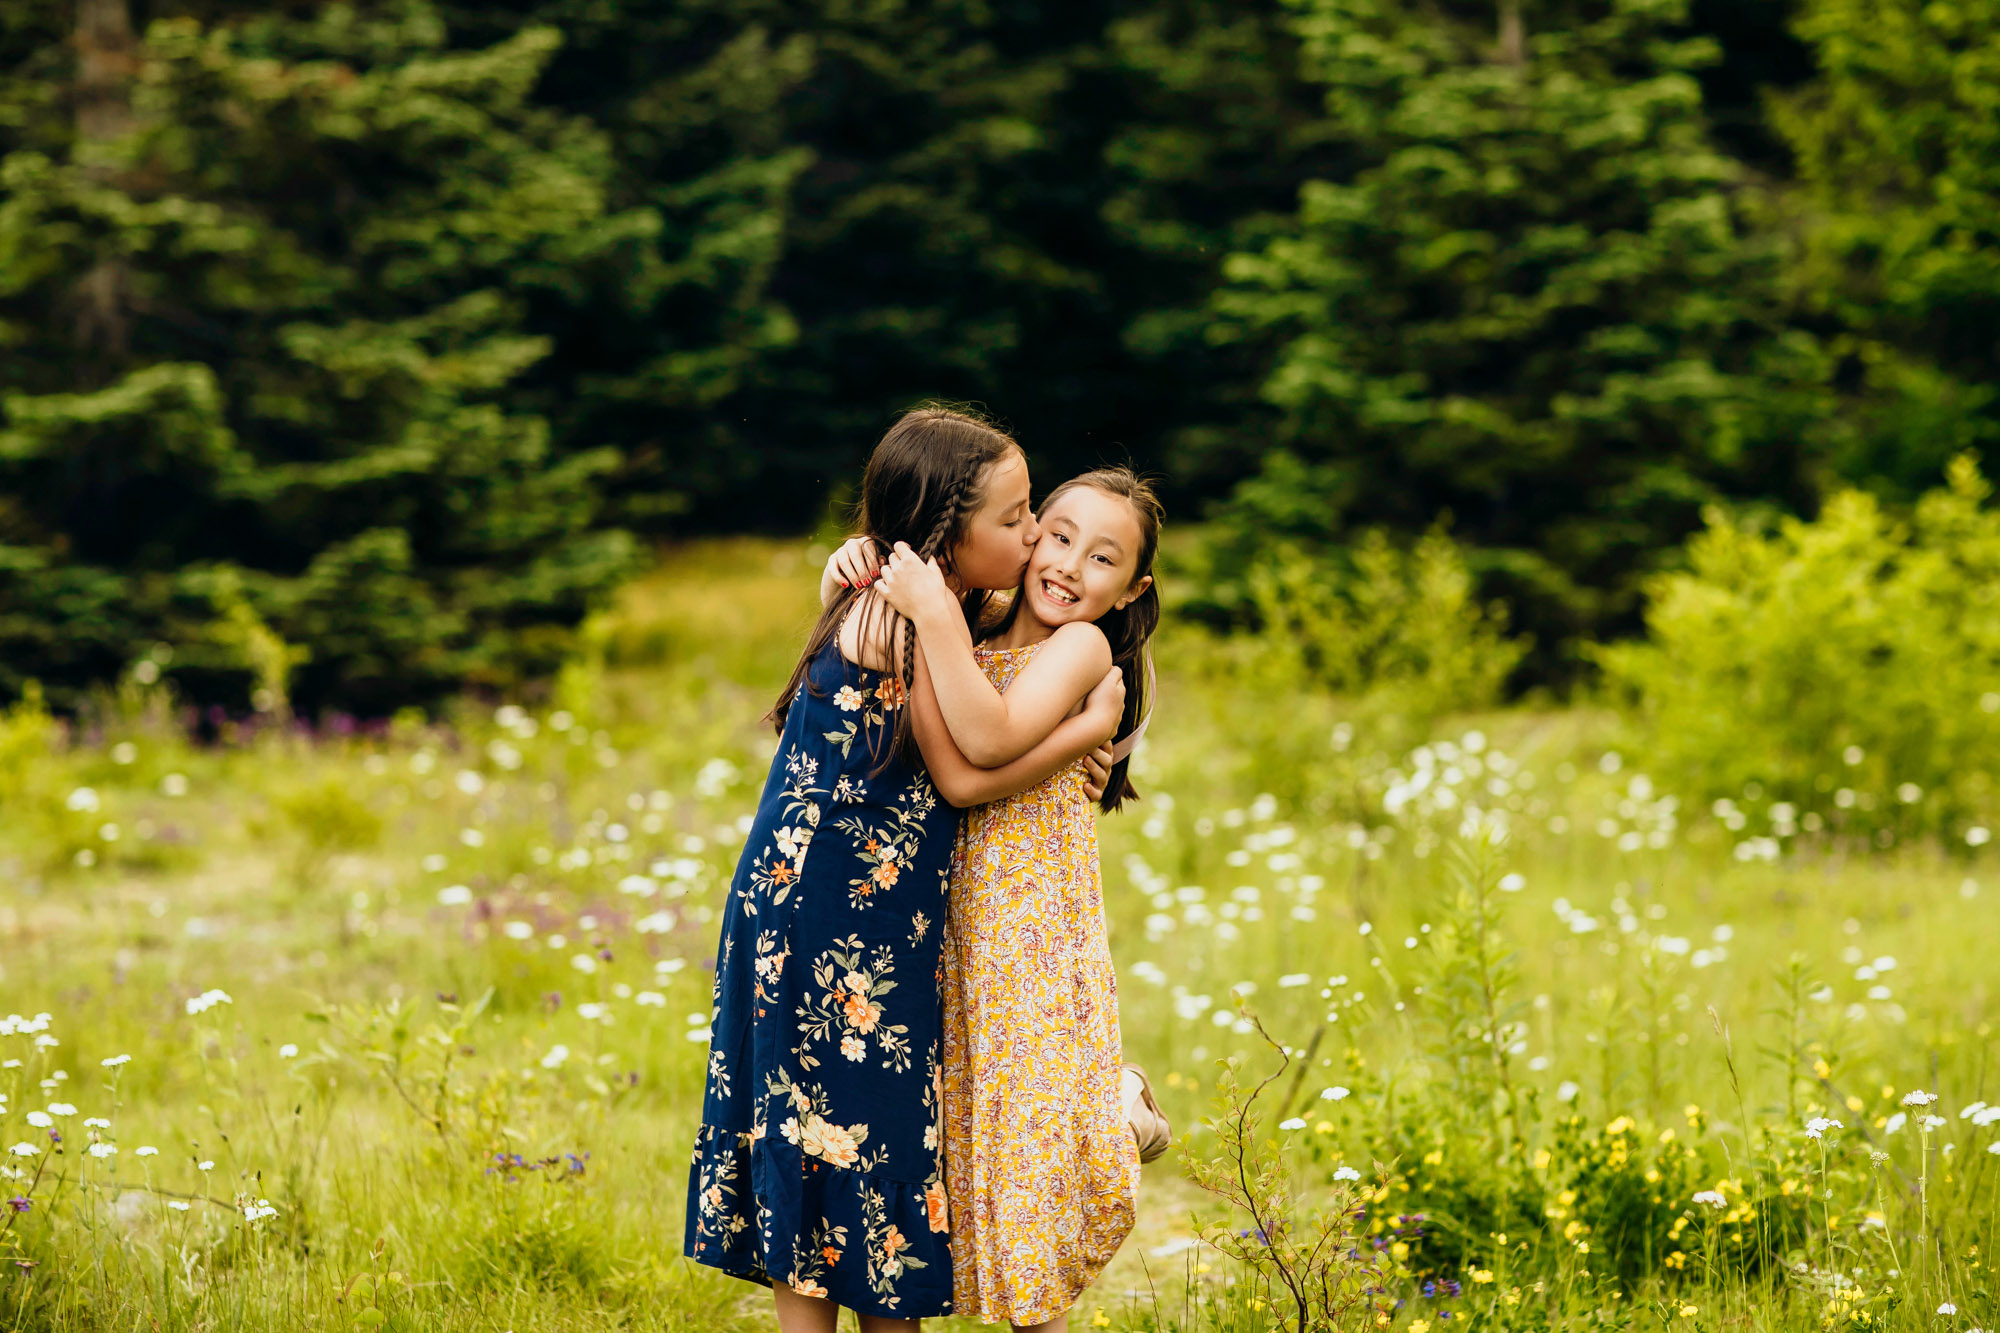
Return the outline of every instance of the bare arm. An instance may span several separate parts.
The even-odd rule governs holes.
[[[963,755],[976,766],[993,768],[1022,757],[1049,735],[1111,668],[1111,654],[1103,633],[1091,624],[1062,625],[1003,693],[995,689],[975,660],[971,636],[958,605],[934,563],[919,560],[901,542],[879,579],[879,591],[892,607],[913,621],[931,669],[933,687],[952,738]]]
[[[1063,721],[1026,753],[1001,766],[986,769],[973,765],[957,747],[945,722],[920,643],[912,693],[912,725],[934,787],[949,804],[962,808],[993,801],[1026,790],[1102,746],[1116,731],[1124,705],[1123,675],[1113,670],[1085,701],[1083,711]]]

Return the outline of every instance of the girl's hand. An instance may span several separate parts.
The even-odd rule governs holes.
[[[959,600],[946,583],[935,559],[923,560],[906,543],[898,542],[876,579],[877,591],[891,607],[921,628],[934,618],[962,617]]]
[[[1085,792],[1091,802],[1096,803],[1102,798],[1113,763],[1111,745],[1107,742],[1083,757],[1086,768]]]
[[[1115,737],[1123,716],[1126,696],[1126,688],[1121,668],[1114,665],[1084,699],[1083,714],[1098,723],[1107,748]]]
[[[882,563],[876,543],[866,535],[848,538],[829,558],[826,565],[826,577],[842,586],[859,588],[868,586],[874,579]]]

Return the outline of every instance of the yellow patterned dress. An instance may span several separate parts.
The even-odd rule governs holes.
[[[1109,1261],[1133,1226],[1139,1163],[1120,1097],[1121,1052],[1115,977],[1106,934],[1095,820],[1080,765],[1073,765],[1023,793],[967,812],[954,856],[943,958],[943,1115],[956,1310],[985,1322],[1039,1323],[1065,1312]],[[979,649],[979,665],[1003,692],[1040,645],[1016,649]]]

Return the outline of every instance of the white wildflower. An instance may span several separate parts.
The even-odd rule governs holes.
[[[186,1013],[192,1016],[202,1013],[218,1004],[233,1004],[233,1000],[226,992],[219,989],[211,989],[186,1001]]]

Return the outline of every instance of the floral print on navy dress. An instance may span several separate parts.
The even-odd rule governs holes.
[[[756,1282],[778,1281],[866,1314],[923,1319],[951,1312],[951,1276],[940,1120],[940,950],[949,865],[960,814],[939,799],[924,774],[893,758],[878,770],[905,695],[900,681],[846,661],[831,641],[809,667],[808,686],[794,700],[724,909],[716,965],[713,1031],[703,1115],[690,1172],[684,1252],[698,1261]]]

